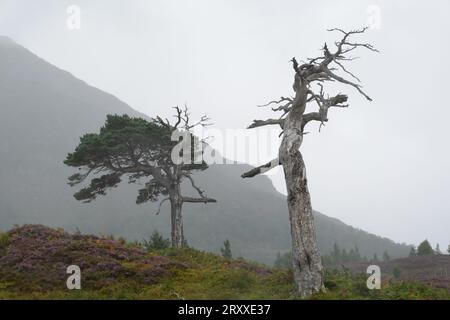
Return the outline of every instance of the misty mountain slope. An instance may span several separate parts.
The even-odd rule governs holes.
[[[139,206],[135,204],[138,186],[124,183],[106,196],[88,204],[77,202],[72,195],[77,189],[71,188],[66,184],[67,178],[73,171],[62,163],[67,153],[73,150],[82,134],[97,131],[104,123],[107,113],[128,114],[132,116],[143,116],[113,96],[90,86],[70,74],[51,65],[7,38],[0,36],[0,160],[2,165],[0,170],[0,229],[6,230],[14,224],[37,223],[91,233],[116,234],[139,240],[157,229],[168,236],[169,230],[169,207],[165,205],[160,215],[155,216],[158,203],[150,203]],[[209,196],[219,199],[217,204],[200,205],[188,204],[184,206],[185,233],[189,244],[196,247],[217,252],[225,239],[230,239],[234,255],[269,263],[273,262],[278,251],[283,252],[290,250],[290,235],[285,197],[275,191],[268,177],[262,176],[251,179],[241,179],[240,174],[248,169],[249,165],[214,165],[207,171],[197,174],[197,181]],[[407,255],[409,248],[350,227],[339,221],[317,213],[316,218],[319,246],[324,254],[330,251],[334,242],[348,249],[357,244],[363,255],[372,256],[375,252],[380,256],[385,249],[393,257]]]

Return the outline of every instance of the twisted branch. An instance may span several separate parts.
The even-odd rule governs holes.
[[[347,57],[346,54],[358,48],[362,48],[367,49],[373,52],[380,52],[372,45],[367,43],[349,42],[351,36],[364,33],[368,28],[367,27],[360,29],[347,32],[339,28],[334,28],[327,30],[331,32],[336,31],[343,34],[341,40],[335,42],[336,49],[333,53],[325,42],[322,48],[322,56],[307,59],[300,64],[294,56],[290,61],[295,72],[293,88],[296,97],[292,98],[281,97],[279,100],[273,100],[266,104],[258,107],[265,107],[274,104],[273,111],[283,111],[283,115],[278,119],[255,120],[249,125],[248,129],[269,125],[280,125],[283,130],[282,135],[286,135],[285,130],[289,134],[305,135],[304,129],[307,124],[312,121],[318,121],[321,123],[320,128],[328,121],[328,110],[332,107],[337,107],[344,108],[349,106],[345,103],[348,99],[347,95],[341,94],[331,97],[326,97],[321,83],[326,81],[337,82],[354,87],[358,92],[368,100],[372,101],[368,94],[364,92],[360,84],[361,80],[344,66],[344,61],[352,61],[357,58],[351,57]],[[265,172],[280,164],[278,158],[268,163],[250,170],[242,175],[243,178],[252,177]],[[320,110],[316,112],[305,113],[306,107],[306,103],[315,102]],[[335,73],[336,70],[341,70],[346,74],[357,81],[358,83],[349,80]],[[312,83],[317,83],[320,88],[320,93],[315,93],[311,88]]]

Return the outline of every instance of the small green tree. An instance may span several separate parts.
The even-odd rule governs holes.
[[[418,255],[417,254],[415,247],[414,246],[412,247],[411,248],[409,253],[409,257],[413,257]]]
[[[333,250],[331,254],[332,259],[334,264],[340,264],[341,262],[341,252],[339,247],[337,243],[334,243],[333,248]]]
[[[354,248],[355,256],[355,261],[361,261],[362,259],[361,255],[359,251],[359,249],[357,245],[355,245],[355,250]]]
[[[227,239],[226,239],[223,244],[223,247],[221,249],[221,253],[224,258],[230,259],[232,258],[231,245],[229,240]]]
[[[152,234],[149,240],[143,239],[143,246],[144,246],[146,250],[150,251],[151,250],[158,250],[165,249],[169,247],[170,247],[170,240],[168,239],[163,238],[162,234],[160,234],[156,229]]]
[[[393,271],[393,275],[395,279],[396,279],[400,278],[401,274],[401,270],[397,267],[394,267]]]
[[[434,252],[428,240],[425,240],[421,243],[420,243],[417,249],[417,254],[418,256],[429,255],[433,254]]]
[[[384,251],[383,254],[383,261],[385,261],[385,262],[390,260],[390,257],[388,253],[386,252],[388,251]]]
[[[377,253],[374,253],[374,255],[372,261],[374,262],[378,262],[379,261],[378,258]]]
[[[292,254],[291,252],[287,252],[283,254],[282,254],[279,252],[278,251],[274,265],[275,268],[284,269],[288,269],[292,267]]]

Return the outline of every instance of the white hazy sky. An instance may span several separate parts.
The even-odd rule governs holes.
[[[381,54],[359,51],[361,59],[347,65],[362,79],[365,89],[375,99],[370,104],[349,87],[332,88],[349,94],[350,109],[330,111],[330,121],[320,133],[312,126],[302,147],[307,169],[314,208],[355,226],[402,242],[417,243],[426,238],[445,249],[450,242],[450,161],[448,120],[450,116],[450,104],[445,96],[448,88],[450,37],[450,2],[446,0],[424,1],[377,0],[331,1],[200,0],[116,1],[109,0],[63,1],[44,1],[0,0],[0,33],[8,36],[53,64],[72,73],[90,84],[113,94],[145,114],[171,116],[170,106],[188,103],[195,117],[207,112],[218,129],[245,128],[252,120],[273,116],[270,111],[255,107],[282,95],[290,95],[293,75],[289,61],[294,55],[299,59],[319,55],[319,49],[326,40],[331,45],[337,34],[329,34],[326,29],[337,26],[347,29],[362,27],[372,16],[379,27],[371,30],[360,39],[372,43],[381,50]],[[81,8],[81,29],[70,31],[66,25],[68,6],[74,4]],[[278,189],[284,193],[284,177],[279,169],[271,178]],[[278,141],[275,134],[272,141],[274,155]]]

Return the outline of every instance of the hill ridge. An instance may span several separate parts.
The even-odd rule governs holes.
[[[0,299],[266,299],[295,299],[291,271],[272,268],[240,259],[230,259],[191,248],[176,249],[166,248],[145,248],[141,243],[131,243],[108,236],[87,235],[76,232],[71,234],[61,229],[54,229],[41,225],[24,225],[0,234]],[[369,290],[366,286],[366,274],[362,273],[352,276],[346,272],[326,271],[325,278],[326,292],[314,295],[311,299],[450,299],[450,291],[443,289],[438,289],[413,282],[383,281],[381,290]],[[68,290],[66,285],[68,277],[67,270],[70,265],[79,267],[81,277],[80,290]]]

